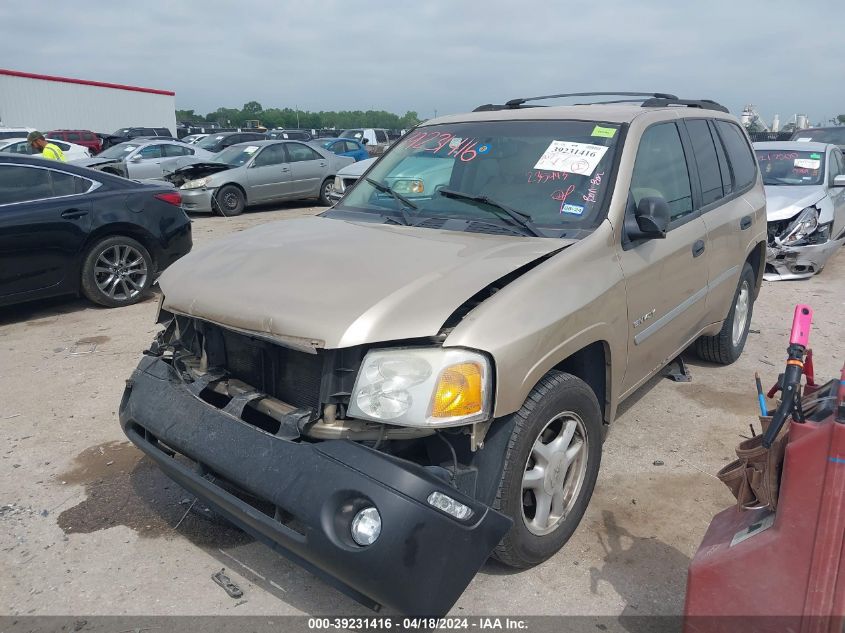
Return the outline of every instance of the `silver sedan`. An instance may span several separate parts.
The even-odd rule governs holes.
[[[163,175],[161,164],[168,159],[181,158],[207,159],[212,156],[210,152],[189,144],[173,139],[161,139],[155,140],[139,138],[131,141],[112,146],[95,157],[71,162],[74,164],[133,179],[160,179]]]
[[[340,156],[325,150],[294,141],[267,140],[238,144],[227,148],[206,161],[179,159],[163,163],[164,178],[181,189],[183,207],[186,211],[210,213],[215,212],[228,216],[241,214],[247,206],[260,203],[299,199],[315,199],[328,207],[335,176],[340,169],[354,162],[353,158]]]

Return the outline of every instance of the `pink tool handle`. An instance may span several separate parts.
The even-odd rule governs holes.
[[[802,304],[798,304],[795,309],[792,328],[790,338],[790,344],[797,344],[808,348],[808,343],[813,313],[813,311],[809,306]]]

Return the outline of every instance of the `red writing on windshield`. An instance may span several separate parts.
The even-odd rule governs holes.
[[[595,203],[598,190],[601,183],[604,172],[598,172],[590,181],[590,187],[586,195],[582,196],[583,200],[587,202]]]
[[[564,203],[569,195],[575,190],[575,185],[571,184],[566,190],[557,190],[552,193],[551,197],[555,200]]]
[[[798,158],[798,153],[794,152],[789,153],[776,153],[758,154],[758,160],[761,161],[792,160]]]
[[[543,184],[551,181],[564,180],[568,178],[569,174],[565,172],[535,170],[528,172],[528,176],[527,183],[532,184]]]
[[[478,140],[473,138],[460,138],[449,132],[429,132],[417,131],[404,141],[407,147],[425,152],[437,153],[448,148],[447,156],[458,158],[465,163],[479,156],[477,150]]]

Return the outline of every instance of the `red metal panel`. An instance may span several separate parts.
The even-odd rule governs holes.
[[[0,69],[0,75],[12,76],[40,80],[93,86],[130,91],[157,94],[171,96],[175,96],[175,92],[171,91],[117,84],[62,77],[30,73],[5,69]]]

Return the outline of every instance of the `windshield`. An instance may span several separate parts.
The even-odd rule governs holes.
[[[812,129],[802,130],[793,134],[793,139],[798,141],[809,140],[814,142],[835,144],[845,146],[845,128],[840,129]]]
[[[817,152],[794,151],[773,149],[774,150],[755,150],[763,177],[764,185],[793,186],[819,185],[823,183],[824,173],[824,154]]]
[[[209,135],[197,142],[196,145],[201,148],[206,149],[210,149],[215,147],[219,142],[225,138],[224,136],[220,135]]]
[[[352,129],[348,130],[344,130],[339,136],[341,138],[345,138],[354,139],[360,141],[363,136],[363,131],[360,129]]]
[[[595,227],[604,217],[602,204],[610,184],[610,171],[619,135],[619,125],[582,121],[485,121],[422,127],[405,137],[377,162],[368,174],[369,179],[386,185],[414,203],[413,214],[424,217],[436,216],[497,221],[489,208],[464,196],[447,195],[451,192],[485,197],[529,217],[534,225],[569,230]],[[339,204],[344,208],[387,214],[396,214],[396,199],[364,180],[355,185]]]
[[[119,159],[127,157],[131,152],[139,147],[139,144],[125,143],[120,143],[122,144],[115,145],[103,151],[96,156],[96,158]]]
[[[259,147],[255,145],[236,145],[225,149],[214,156],[212,161],[226,164],[234,167],[238,167],[243,165],[251,159],[254,154],[258,151]]]

